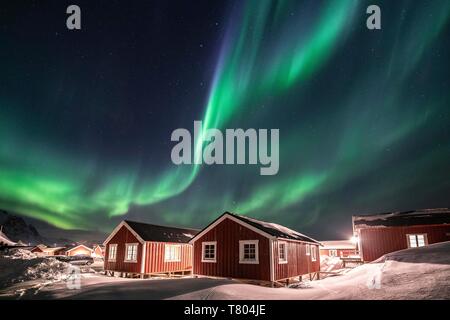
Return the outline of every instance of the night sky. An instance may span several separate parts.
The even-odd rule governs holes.
[[[183,1],[4,1],[0,6],[0,208],[45,221],[64,229],[78,228],[108,231],[122,219],[201,228],[226,210],[282,224],[322,240],[348,238],[351,232],[351,215],[450,206],[450,23],[450,1],[352,1],[213,1],[209,0]],[[276,176],[260,176],[259,165],[174,165],[169,155],[175,143],[170,140],[173,129],[185,128],[192,132],[194,120],[202,120],[206,128],[280,128],[280,170]],[[66,28],[66,7],[71,4],[80,5],[82,13],[82,30],[72,32]],[[382,29],[373,31],[366,28],[366,7],[377,3],[382,9]]]

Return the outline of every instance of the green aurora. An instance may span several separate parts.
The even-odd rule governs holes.
[[[228,17],[204,107],[183,115],[187,126],[200,119],[206,128],[280,128],[280,173],[272,177],[261,177],[255,166],[175,166],[168,161],[171,152],[148,143],[144,148],[150,153],[163,153],[162,160],[148,163],[136,156],[132,162],[118,154],[109,162],[94,152],[62,146],[57,138],[62,127],[45,121],[46,135],[32,134],[41,117],[52,112],[48,105],[57,105],[65,95],[77,97],[78,92],[62,91],[62,97],[34,100],[31,91],[29,99],[7,89],[0,90],[0,207],[48,222],[58,227],[107,230],[120,218],[132,212],[146,220],[158,216],[158,222],[200,227],[225,210],[277,221],[295,227],[310,227],[319,221],[338,221],[356,213],[378,210],[410,209],[415,206],[445,204],[450,188],[450,131],[448,46],[450,1],[433,1],[421,4],[415,1],[379,1],[383,14],[383,30],[371,32],[365,28],[365,9],[370,2],[349,0],[335,1],[263,1],[235,5]],[[4,52],[2,57],[4,72],[2,82],[8,82],[20,62]],[[96,102],[93,96],[92,105],[78,106],[87,112]],[[83,137],[83,143],[89,145],[89,137]]]

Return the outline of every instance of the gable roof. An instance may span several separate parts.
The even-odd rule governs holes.
[[[119,231],[122,226],[124,226],[129,229],[138,240],[142,243],[146,241],[163,242],[187,243],[200,231],[195,229],[181,228],[157,225],[138,222],[128,220],[124,220],[118,225],[110,235],[104,242],[104,244],[108,243],[115,234]]]
[[[188,243],[190,239],[197,234],[199,230],[185,228],[181,228],[165,226],[149,224],[125,220],[125,221],[144,241],[167,242]]]
[[[320,244],[319,242],[305,235],[281,225],[264,221],[233,213],[225,212],[205,228],[190,241],[193,242],[195,238],[199,237],[214,227],[220,222],[226,218],[230,218],[235,221],[240,223],[261,234],[269,238],[275,238],[307,242]]]
[[[408,226],[419,225],[442,224],[450,224],[450,209],[446,208],[436,208],[434,209],[426,209],[410,211],[373,214],[367,215],[359,215],[353,216],[353,226],[355,230],[363,228],[380,227]]]
[[[48,247],[41,249],[43,252],[47,253],[51,253],[62,250],[67,249],[64,247]]]
[[[80,245],[77,245],[68,249],[68,250],[65,251],[68,252],[69,252],[74,250],[80,247],[83,247],[91,252],[93,252],[93,249],[90,248],[82,244],[78,244]]]

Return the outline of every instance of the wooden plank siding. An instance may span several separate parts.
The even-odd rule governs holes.
[[[306,274],[312,273],[320,271],[320,257],[318,247],[318,245],[311,244],[311,250],[316,250],[316,261],[312,261],[310,256],[306,254],[306,249],[307,243],[287,240],[276,240],[272,242],[272,249],[274,256],[273,262],[274,264],[274,279],[275,281],[283,279],[291,278]],[[278,246],[279,241],[286,243],[287,257],[287,263],[279,263]]]
[[[150,242],[146,242],[146,262],[144,270],[144,273],[148,274],[153,273],[174,272],[192,270],[192,245],[188,244],[174,243]],[[169,262],[165,261],[165,245],[180,245],[180,261]]]
[[[135,236],[124,226],[122,226],[117,233],[113,236],[107,244],[106,242],[104,269],[110,271],[115,271],[129,273],[141,273],[142,254],[143,246]],[[125,243],[138,243],[137,262],[125,262]],[[109,261],[109,244],[117,244],[117,249],[116,258],[115,262]]]
[[[242,279],[270,280],[269,239],[229,219],[225,219],[215,227],[194,242],[194,274],[199,275],[219,277]],[[258,240],[258,246],[259,264],[243,264],[239,263],[239,240]],[[216,256],[216,262],[202,262],[202,242],[206,241],[217,241]]]
[[[427,234],[428,244],[438,243],[439,242],[450,241],[450,225],[441,225],[428,225],[399,227],[375,227],[360,229],[359,234],[360,250],[362,254],[362,257],[365,262],[373,261],[385,254],[396,251],[406,249],[408,249],[407,234]]]

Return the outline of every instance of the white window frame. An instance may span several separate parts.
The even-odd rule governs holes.
[[[278,263],[280,264],[284,264],[288,263],[287,245],[287,242],[281,241],[279,241],[278,244]],[[281,258],[280,251],[281,253],[280,247],[283,246],[284,246],[284,259]]]
[[[200,261],[207,263],[216,263],[217,259],[217,241],[209,241],[205,242],[202,242],[202,260]],[[206,245],[210,245],[214,246],[214,258],[205,258],[205,247]]]
[[[240,240],[239,243],[239,263],[242,264],[259,264],[259,240]],[[246,245],[255,245],[255,258],[250,260],[249,259],[245,260],[244,257],[244,246]]]
[[[306,244],[306,249],[305,247],[306,252],[306,256],[310,256],[311,251],[310,250],[310,244]]]
[[[113,262],[115,262],[117,257],[117,244],[109,244],[108,251],[108,261]],[[114,252],[114,256],[112,259],[111,255],[111,251],[112,252]],[[113,248],[115,249],[112,251],[111,250]]]
[[[317,246],[314,245],[310,245],[311,253],[311,261],[317,261]]]
[[[424,240],[424,246],[427,246],[428,244],[428,242],[427,233],[419,233],[415,234],[406,234],[406,236],[408,248],[413,248],[422,247],[420,246],[419,245],[418,236],[423,236]],[[414,236],[415,238],[415,246],[413,246],[411,245],[410,236]]]
[[[165,262],[180,262],[181,260],[181,245],[177,244],[165,244],[165,248],[164,259]]]
[[[137,263],[138,251],[139,244],[137,243],[126,243],[125,246],[125,253],[124,262],[133,263]],[[128,252],[130,247],[136,247],[135,255],[135,259],[128,259]]]

